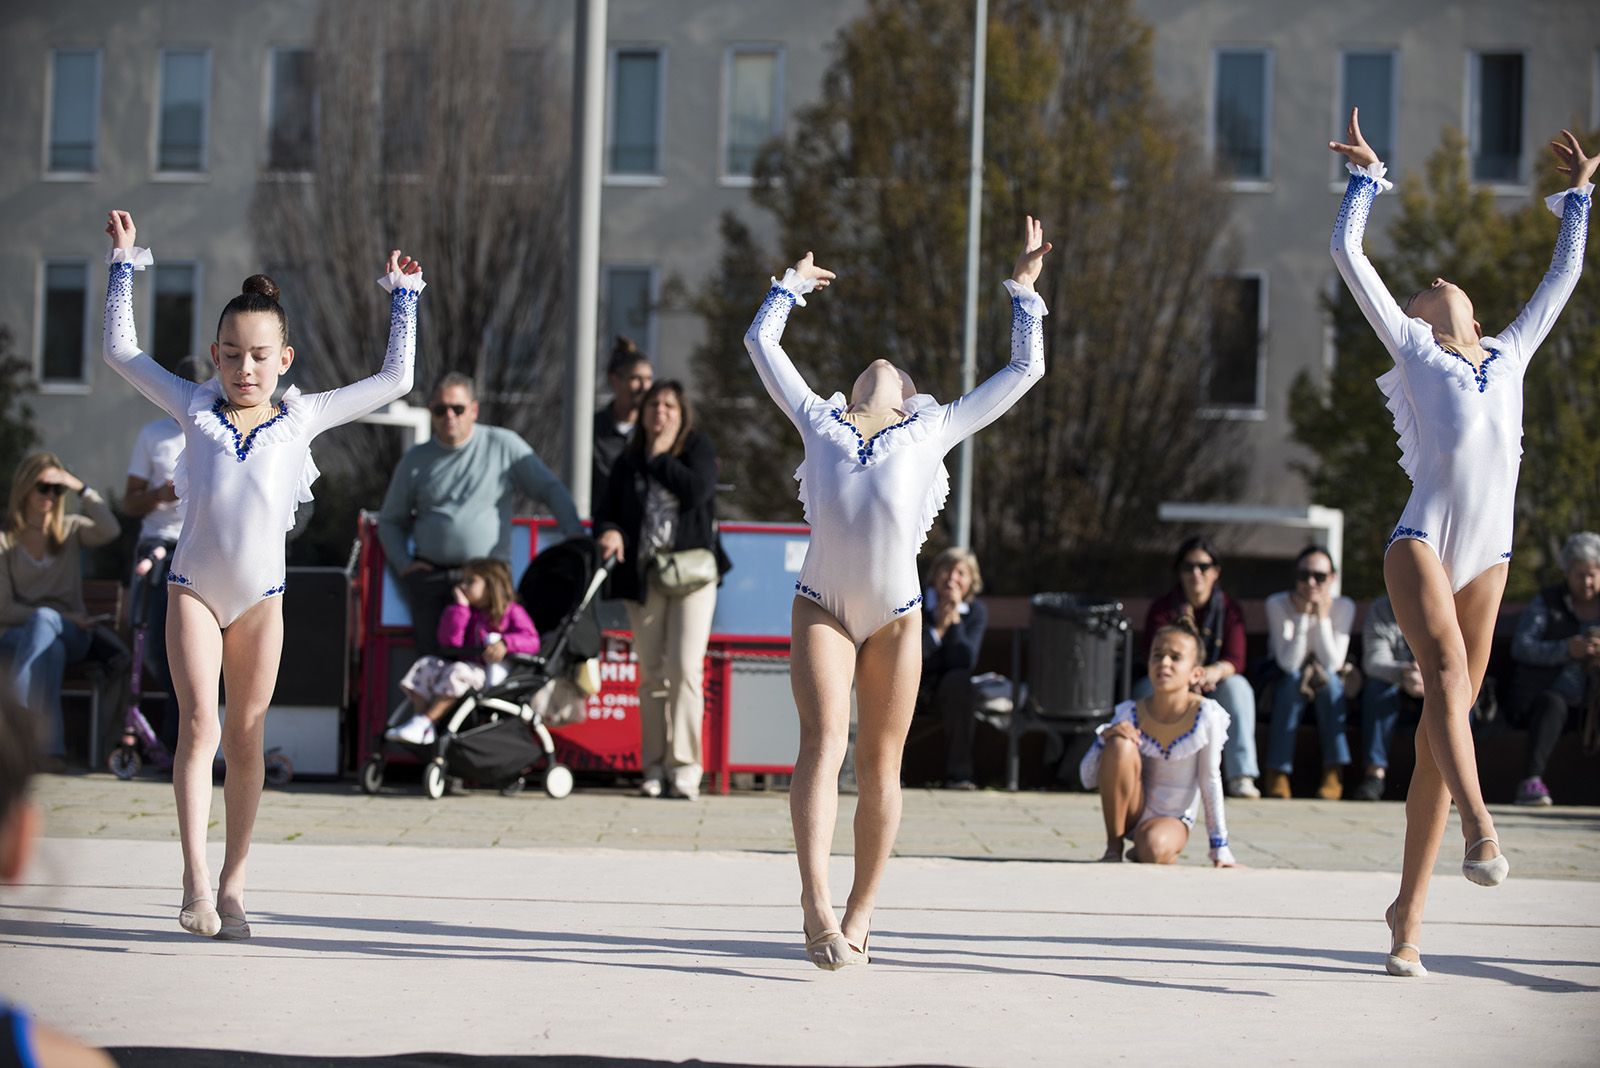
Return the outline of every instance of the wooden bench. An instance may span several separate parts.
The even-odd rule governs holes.
[[[108,664],[92,661],[83,661],[68,666],[64,674],[62,696],[88,698],[88,732],[87,751],[89,768],[96,769],[102,758],[102,713],[120,715],[121,709],[102,710],[101,705],[108,673]],[[123,617],[124,585],[114,580],[86,580],[83,585],[86,612],[90,617],[105,616],[111,621],[105,625],[115,630],[119,636],[126,638],[125,621]]]

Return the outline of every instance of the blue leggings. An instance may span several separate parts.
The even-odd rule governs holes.
[[[33,609],[27,621],[0,634],[0,656],[10,656],[10,685],[15,699],[50,719],[50,734],[42,750],[47,756],[62,756],[65,750],[61,695],[66,666],[84,659],[90,649],[91,633],[65,618],[54,608],[38,607]]]

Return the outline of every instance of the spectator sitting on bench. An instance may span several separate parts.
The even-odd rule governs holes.
[[[1198,799],[1204,804],[1213,866],[1236,866],[1226,838],[1221,768],[1229,718],[1219,703],[1195,692],[1202,672],[1200,636],[1188,619],[1180,619],[1154,632],[1147,661],[1152,696],[1118,705],[1110,723],[1102,726],[1080,765],[1080,778],[1086,788],[1099,790],[1108,846],[1101,861],[1118,862],[1124,860],[1124,839],[1132,839],[1131,859],[1145,863],[1173,864],[1187,843]]]
[[[1365,762],[1365,776],[1351,795],[1353,800],[1375,801],[1383,798],[1388,763],[1387,751],[1402,709],[1406,709],[1408,720],[1419,721],[1424,684],[1421,672],[1396,620],[1389,598],[1386,593],[1373,602],[1368,611],[1364,628],[1362,666],[1366,679],[1362,693],[1361,740]]]
[[[1342,795],[1342,774],[1351,757],[1345,732],[1346,704],[1343,672],[1355,615],[1355,604],[1348,597],[1333,597],[1332,586],[1337,569],[1326,549],[1312,545],[1301,551],[1295,561],[1295,588],[1271,595],[1265,602],[1269,647],[1282,676],[1271,685],[1272,707],[1264,793],[1269,797],[1289,799],[1296,730],[1306,703],[1314,704],[1320,740],[1323,772],[1318,797],[1337,801]]]
[[[1178,586],[1150,605],[1143,629],[1146,654],[1156,631],[1181,617],[1191,620],[1200,635],[1203,670],[1200,692],[1216,700],[1229,715],[1228,737],[1223,753],[1223,775],[1227,797],[1254,799],[1261,797],[1254,780],[1259,776],[1255,739],[1256,708],[1255,693],[1245,676],[1246,638],[1244,614],[1238,603],[1225,595],[1219,584],[1223,566],[1210,541],[1201,535],[1184,539],[1173,558]],[[1152,690],[1148,678],[1137,681],[1133,693],[1134,698],[1148,697]]]
[[[61,698],[66,667],[90,657],[96,623],[105,621],[88,617],[85,606],[81,565],[82,549],[106,544],[118,538],[121,526],[102,496],[71,474],[54,454],[37,451],[21,459],[10,490],[7,520],[0,539],[0,656],[9,662],[9,682],[14,700],[50,720],[43,767],[57,771],[62,769],[65,747]],[[83,514],[67,514],[66,498],[69,493],[81,494]]]
[[[987,608],[974,598],[982,591],[981,571],[976,555],[968,548],[952,547],[939,554],[930,566],[928,587],[924,593],[923,665],[920,680],[918,706],[920,711],[931,711],[941,718],[946,741],[945,786],[950,789],[975,790],[973,754],[977,704],[971,679],[987,624]]]
[[[1562,733],[1581,723],[1585,751],[1593,753],[1600,738],[1600,607],[1600,533],[1580,532],[1569,537],[1559,556],[1566,582],[1542,589],[1520,617],[1511,649],[1514,665],[1511,692],[1512,721],[1526,725],[1529,734],[1525,775],[1518,787],[1515,802],[1520,805],[1551,805],[1551,796],[1541,777]]]

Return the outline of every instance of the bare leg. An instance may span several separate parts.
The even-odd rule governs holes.
[[[222,742],[227,766],[224,785],[226,808],[227,847],[218,892],[218,911],[244,917],[244,893],[247,858],[264,780],[264,723],[277,678],[283,633],[281,597],[270,598],[252,607],[227,628],[223,636],[223,665],[229,708],[223,728]]]
[[[1187,842],[1190,829],[1180,820],[1170,817],[1155,817],[1140,825],[1134,832],[1133,858],[1141,863],[1174,864]]]
[[[1110,736],[1104,743],[1099,775],[1099,790],[1106,833],[1106,850],[1100,860],[1108,862],[1122,862],[1124,854],[1124,839],[1132,832],[1143,809],[1142,757],[1135,742],[1120,736]]]
[[[221,736],[218,715],[218,682],[222,660],[223,638],[215,616],[198,597],[179,586],[171,586],[167,624],[168,658],[180,712],[178,741],[174,755],[173,782],[184,867],[183,902],[212,898],[206,848],[212,789],[213,764]]]
[[[1464,747],[1472,792],[1481,810],[1483,805],[1477,779],[1468,714],[1486,672],[1495,619],[1507,569],[1496,566],[1446,602],[1449,618],[1459,622],[1459,653],[1465,665],[1466,700],[1459,708],[1446,709],[1443,697],[1432,701],[1437,667],[1431,672],[1414,644],[1412,648],[1424,670],[1425,692],[1423,718],[1416,731],[1416,765],[1406,799],[1406,830],[1400,891],[1394,905],[1393,941],[1418,944],[1427,891],[1448,818],[1451,797],[1440,761],[1441,741],[1453,729]],[[1469,841],[1495,831],[1485,808],[1480,825],[1488,829],[1468,836]],[[1410,641],[1408,625],[1426,634],[1422,623],[1411,617],[1401,624]],[[1424,546],[1417,547],[1425,555],[1442,576],[1442,569]],[[1406,948],[1398,954],[1405,959],[1417,959],[1415,951]],[[1478,851],[1480,857],[1494,855],[1487,845]],[[1463,827],[1466,832],[1469,811],[1463,806]],[[1436,595],[1428,610],[1440,611]],[[1393,559],[1401,545],[1397,544],[1388,557]]]
[[[800,720],[800,746],[790,787],[791,815],[802,884],[803,927],[807,938],[838,927],[829,889],[829,861],[838,808],[838,777],[848,745],[850,698],[856,652],[853,643],[835,617],[812,602],[795,597],[792,610],[791,683]]]
[[[437,723],[455,703],[456,699],[451,697],[436,698],[428,705],[424,714],[431,721]]]
[[[921,610],[912,610],[876,631],[863,645],[856,660],[856,686],[859,724],[855,756],[858,799],[855,821],[855,872],[842,930],[849,944],[862,950],[881,881],[898,832],[902,808],[900,774],[904,747],[914,711],[922,661]]]

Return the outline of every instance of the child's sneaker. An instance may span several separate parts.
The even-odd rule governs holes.
[[[1515,801],[1516,805],[1531,806],[1549,806],[1553,803],[1548,789],[1540,777],[1533,777],[1522,781],[1518,787]]]
[[[386,732],[386,737],[415,745],[429,745],[437,738],[433,722],[423,715],[417,715],[403,725],[393,728]]]

